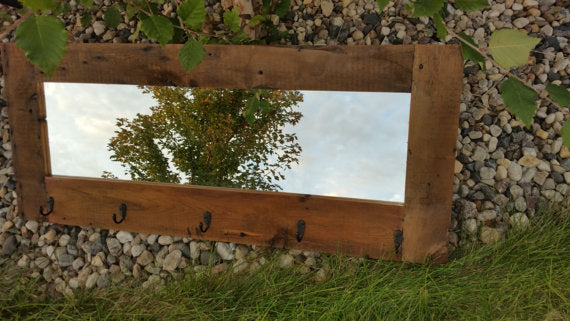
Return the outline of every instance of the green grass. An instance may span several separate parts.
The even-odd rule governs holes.
[[[531,229],[509,234],[507,239],[499,244],[471,250],[446,265],[436,266],[352,259],[339,256],[330,256],[326,258],[330,267],[330,277],[320,284],[314,281],[315,273],[302,274],[293,269],[283,270],[276,267],[277,259],[272,259],[256,273],[233,275],[229,272],[216,275],[189,273],[182,281],[170,282],[161,290],[123,287],[77,292],[74,298],[47,299],[36,295],[39,285],[32,282],[23,282],[12,269],[2,268],[0,282],[0,319],[83,320],[127,320],[136,319],[161,320],[438,320],[570,320],[570,215],[564,210],[548,214],[538,214]]]

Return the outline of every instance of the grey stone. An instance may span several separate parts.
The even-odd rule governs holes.
[[[510,218],[510,223],[513,228],[518,228],[520,229],[525,228],[529,226],[529,220],[527,216],[523,213],[514,213]]]
[[[526,168],[523,170],[523,174],[519,183],[530,183],[533,179],[536,173],[537,173],[537,169],[535,168]]]
[[[278,264],[280,268],[284,269],[289,268],[293,265],[294,261],[294,257],[288,254],[282,254],[279,258],[279,262]]]
[[[118,283],[125,279],[125,275],[122,271],[120,266],[116,265],[111,265],[111,266],[109,269],[109,273],[111,280],[112,283]]]
[[[69,242],[71,237],[68,235],[64,234],[60,236],[59,240],[59,244],[60,246],[65,247],[67,246]]]
[[[496,173],[496,172],[494,169],[486,167],[482,167],[480,170],[480,175],[481,179],[486,180],[492,179],[495,177]]]
[[[334,8],[334,5],[332,1],[330,0],[324,0],[322,1],[321,2],[321,11],[323,15],[323,16],[328,17],[331,15]]]
[[[190,253],[190,258],[194,259],[198,259],[200,256],[200,250],[198,242],[194,241],[192,241],[189,243]]]
[[[515,208],[517,211],[521,211],[521,212],[525,211],[527,206],[526,201],[524,197],[518,197],[515,201]]]
[[[227,261],[232,260],[234,259],[234,255],[232,250],[229,244],[222,242],[217,242],[216,245],[216,252],[222,259]]]
[[[482,221],[486,221],[495,219],[497,215],[497,212],[494,210],[487,210],[483,211],[477,215],[477,218]]]
[[[236,247],[235,254],[235,259],[238,260],[243,259],[247,256],[249,252],[249,248],[247,246],[243,245],[239,245]]]
[[[493,125],[490,126],[490,132],[492,136],[497,137],[502,133],[502,129],[498,126],[493,124]]]
[[[475,203],[469,201],[465,201],[465,199],[462,204],[462,209],[463,217],[465,218],[469,218],[473,217],[477,215],[477,208]]]
[[[27,221],[25,225],[27,229],[34,233],[37,233],[38,231],[39,223],[37,221],[29,220],[31,221]]]
[[[154,257],[152,253],[147,250],[144,250],[142,254],[137,258],[137,264],[142,265],[140,266],[145,266],[153,262],[154,261]]]
[[[165,235],[158,237],[158,244],[163,245],[168,245],[172,244],[173,240],[174,239],[170,236],[163,236]]]
[[[522,177],[522,167],[518,164],[514,162],[511,162],[509,167],[508,170],[508,177],[512,180],[516,182],[520,181],[520,180]]]
[[[152,235],[149,235],[147,239],[147,243],[150,245],[154,244],[157,240],[158,239],[158,235],[154,234],[150,234]]]
[[[17,265],[17,266],[22,268],[26,268],[28,267],[30,262],[30,258],[26,255],[24,255],[18,260]]]
[[[108,237],[106,240],[107,247],[109,251],[109,253],[115,256],[119,256],[122,252],[122,246],[120,240],[116,239],[117,238]]]
[[[200,255],[200,264],[203,265],[208,265],[210,264],[210,260],[211,254],[209,251],[202,251]]]
[[[93,29],[94,33],[98,36],[102,35],[105,32],[106,28],[105,23],[102,21],[95,21],[93,24]]]
[[[182,254],[180,250],[174,250],[174,251],[165,256],[164,262],[162,266],[164,270],[170,271],[174,271],[178,266],[181,260]]]
[[[123,231],[119,231],[115,236],[119,241],[120,243],[124,244],[133,240],[133,237],[131,233],[129,232]]]
[[[71,289],[78,289],[80,286],[80,282],[78,278],[73,278],[69,280],[68,284]]]
[[[60,267],[67,267],[72,265],[75,259],[72,255],[68,254],[64,254],[59,257],[58,263]]]
[[[524,192],[523,193],[523,189],[520,186],[516,185],[512,185],[514,186],[511,186],[509,191],[513,198],[514,199],[519,198],[517,197],[522,197]]]
[[[88,289],[90,289],[94,287],[97,283],[99,277],[99,273],[95,272],[94,272],[88,276],[87,279],[85,283],[85,287]]]
[[[502,233],[500,229],[484,226],[483,225],[481,232],[480,238],[482,242],[486,244],[490,244],[495,243],[501,240],[502,237]]]
[[[17,249],[17,240],[15,236],[14,235],[10,235],[4,242],[2,245],[2,254],[5,256],[9,256],[14,253]]]
[[[463,225],[464,230],[469,234],[474,235],[477,233],[477,222],[475,219],[471,218],[466,220],[465,221]]]
[[[142,254],[142,253],[145,249],[145,246],[142,244],[137,244],[131,247],[131,254],[133,257],[137,257]]]
[[[98,288],[106,288],[111,284],[111,280],[109,274],[107,273],[102,273],[98,278],[96,283]]]
[[[488,151],[484,148],[480,146],[477,146],[473,152],[473,153],[471,156],[471,158],[475,161],[481,161],[481,162],[485,160],[488,154]]]
[[[535,183],[539,184],[537,185],[542,185],[544,184],[546,179],[549,175],[549,173],[541,171],[540,171],[535,174],[533,179]]]
[[[79,257],[75,259],[72,264],[72,268],[77,271],[78,271],[84,266],[84,262],[83,258]]]
[[[568,171],[570,171],[570,157],[563,159],[560,163],[561,166],[563,167]]]
[[[50,263],[51,261],[46,257],[42,256],[37,258],[34,260],[34,263],[38,268],[43,269],[47,267]]]

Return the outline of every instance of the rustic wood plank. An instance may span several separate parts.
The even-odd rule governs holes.
[[[462,80],[463,61],[459,46],[445,46],[435,45],[421,46],[417,45],[415,50],[408,144],[406,182],[403,253],[402,260],[422,263],[427,256],[440,263],[447,262],[448,244],[448,230],[450,223],[454,166]]]
[[[412,67],[414,46],[410,45],[394,46],[331,46],[323,47],[206,45],[206,55],[201,64],[189,72],[184,71],[178,59],[178,52],[182,45],[168,45],[163,48],[158,45],[138,44],[70,44],[64,57],[53,77],[41,76],[44,81],[125,84],[174,85],[180,86],[247,89],[252,88],[352,91],[411,92]]]
[[[241,190],[235,189],[98,179],[53,176],[46,178],[47,191],[55,200],[54,212],[49,216],[49,221],[56,223],[187,237],[189,228],[192,238],[251,244],[281,248],[294,248],[332,253],[339,251],[344,254],[399,259],[394,253],[393,231],[401,228],[404,207],[400,204],[384,202],[283,193]],[[206,210],[212,213],[212,225],[206,233],[200,233],[198,227]],[[125,221],[118,225],[113,222],[112,213],[118,214],[118,208],[121,203],[127,204],[127,213]],[[305,235],[300,243],[296,241],[297,221],[303,219],[306,223]]]
[[[45,167],[45,150],[42,143],[42,126],[45,126],[45,117],[41,116],[39,106],[43,98],[36,85],[37,81],[32,65],[27,61],[22,51],[11,44],[2,46],[2,57],[3,69],[6,79],[6,85],[5,89],[9,115],[14,168],[19,215],[32,220],[40,220],[39,207],[46,206],[47,196],[45,190],[44,178],[46,174]]]

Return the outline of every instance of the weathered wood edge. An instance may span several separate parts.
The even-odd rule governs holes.
[[[37,80],[35,76],[34,68],[26,59],[21,50],[14,50],[15,46],[11,44],[5,44],[1,47],[3,70],[6,78],[5,89],[9,117],[14,169],[18,207],[18,214],[30,220],[41,220],[39,213],[40,206],[46,207],[47,195],[45,189],[44,178],[47,174],[44,167],[46,163],[44,145],[42,139],[42,126],[45,126],[45,118],[40,114],[42,97],[39,96],[44,92],[38,92]]]
[[[184,71],[178,59],[178,53],[182,45],[168,45],[164,46],[144,44],[69,44],[66,53],[53,76],[48,77],[38,70],[38,79],[45,81],[161,85],[172,85],[190,87],[203,87],[243,89],[260,88],[292,90],[302,89],[308,90],[411,92],[413,55],[414,46],[410,45],[392,46],[330,46],[324,47],[268,46],[206,45],[205,57],[200,65],[188,72]],[[14,44],[7,44],[12,52],[17,49]]]
[[[463,72],[463,59],[458,45],[431,45],[423,46],[417,45],[415,50],[408,142],[406,180],[403,252],[402,260],[414,262],[423,262],[428,259],[438,263],[445,263],[448,259],[448,229],[450,224],[455,154]]]

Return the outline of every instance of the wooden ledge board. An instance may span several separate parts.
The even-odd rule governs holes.
[[[194,238],[240,242],[269,246],[295,248],[377,257],[420,262],[429,256],[439,263],[447,260],[447,231],[450,220],[454,159],[463,66],[459,46],[449,45],[291,47],[207,45],[205,60],[191,72],[184,72],[177,55],[181,45],[109,44],[71,44],[53,77],[49,78],[26,61],[22,51],[13,44],[3,44],[1,48],[11,126],[19,213],[28,219],[40,220],[39,207],[45,207],[48,195],[55,197],[55,210],[47,218],[50,222],[152,233],[186,236],[188,228]],[[43,89],[43,81],[124,84],[194,86],[214,88],[361,91],[412,92],[406,177],[406,193],[404,205],[349,199],[249,191],[64,177],[51,177]],[[212,212],[212,227],[207,233],[195,234],[196,227],[204,210]],[[111,217],[121,203],[127,203],[127,219],[120,225],[113,224]],[[295,240],[296,223],[300,218],[306,221],[306,235],[300,243]],[[404,230],[404,241],[399,253],[395,254],[394,235],[395,230]]]

